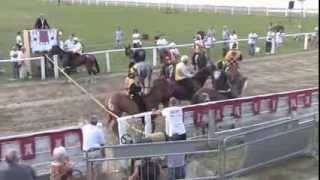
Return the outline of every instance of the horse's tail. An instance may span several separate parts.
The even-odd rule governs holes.
[[[94,61],[97,72],[98,74],[100,72],[100,68],[96,58],[94,58]]]

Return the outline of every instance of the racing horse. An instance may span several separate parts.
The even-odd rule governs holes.
[[[214,63],[210,61],[209,62],[206,67],[205,67],[201,69],[192,77],[190,83],[191,81],[190,87],[192,87],[193,88],[188,88],[178,84],[177,82],[173,81],[169,81],[170,83],[170,88],[173,94],[172,95],[176,98],[180,100],[184,100],[191,101],[191,100],[193,96],[199,89],[203,87],[206,81],[209,77],[212,77],[213,72],[217,69]]]
[[[128,66],[130,67],[132,66],[134,70],[138,77],[140,85],[142,86],[143,90],[150,88],[153,70],[152,65],[151,65],[145,61],[145,55],[146,57],[145,50],[143,49],[139,49],[135,50],[131,49],[130,45],[129,45],[125,47],[125,54],[129,59],[129,63],[132,64]],[[147,80],[147,87],[145,81],[145,80]]]
[[[59,59],[62,61],[62,65],[66,73],[69,74],[73,71],[78,67],[84,65],[86,68],[89,75],[94,74],[92,75],[97,75],[100,71],[99,65],[97,61],[95,56],[90,54],[84,54],[80,55],[72,52],[67,52],[63,50],[58,46],[53,46],[51,50],[49,52],[49,56],[51,57],[54,55],[58,55]]]
[[[165,107],[168,106],[168,102],[170,97],[171,97],[172,93],[170,90],[168,81],[165,79],[155,79],[149,93],[143,96],[143,99],[146,106],[147,111],[149,111],[153,109],[158,109],[158,105],[162,103]],[[141,113],[137,104],[124,92],[116,92],[105,98],[105,107],[117,115],[120,116],[124,113],[131,115],[134,114]],[[118,136],[118,126],[117,119],[116,119],[110,115],[107,122],[107,127],[113,130],[113,134],[116,138],[120,138]]]
[[[194,68],[195,71],[197,71],[205,67],[209,61],[209,58],[207,53],[203,50],[202,49],[200,53],[193,53],[192,56],[192,64]]]

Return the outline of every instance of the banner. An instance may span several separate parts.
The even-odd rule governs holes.
[[[31,51],[32,53],[45,51],[49,51],[54,45],[58,45],[57,33],[57,29],[35,29],[30,31],[29,32],[29,39]]]

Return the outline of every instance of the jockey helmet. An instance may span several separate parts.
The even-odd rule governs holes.
[[[182,57],[181,55],[181,62],[186,63],[187,63],[189,58],[188,57],[187,55],[183,55]]]
[[[78,37],[74,37],[73,40],[74,41],[78,42],[79,40],[79,38]]]

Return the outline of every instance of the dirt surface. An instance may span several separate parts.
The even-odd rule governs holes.
[[[48,129],[79,124],[91,113],[98,113],[101,118],[106,118],[105,113],[94,103],[86,96],[81,93],[74,85],[62,80],[57,81],[53,80],[44,82],[40,81],[14,82],[0,85],[0,136],[16,134],[24,132],[31,132]],[[250,96],[262,94],[306,88],[318,86],[319,74],[319,70],[318,51],[310,51],[278,56],[270,56],[261,58],[245,60],[241,65],[241,72],[249,78],[249,84],[243,96]],[[314,160],[309,158],[300,158],[292,160],[286,161],[275,166],[254,172],[248,176],[240,178],[241,180],[290,180],[298,180],[303,179],[310,180],[314,180],[318,179],[318,160]],[[124,74],[111,74],[90,79],[86,78],[77,79],[78,82],[91,93],[95,95],[99,100],[104,101],[105,97],[111,93],[122,89]],[[288,179],[288,174],[295,174]]]
[[[36,131],[77,124],[82,122],[91,113],[99,113],[102,119],[106,117],[104,112],[86,96],[81,93],[74,85],[63,80],[57,81],[53,80],[44,82],[38,81],[14,82],[0,85],[0,136],[25,132]],[[277,56],[272,56],[254,59],[249,59],[241,64],[241,72],[249,78],[249,84],[243,96],[248,96],[299,89],[318,86],[318,76],[319,72],[318,65],[318,51],[311,51],[309,52],[301,52],[293,54]],[[105,97],[113,91],[118,91],[122,89],[124,74],[112,74],[89,79],[89,78],[76,79],[78,82],[91,93],[95,95],[99,100],[104,101]]]

